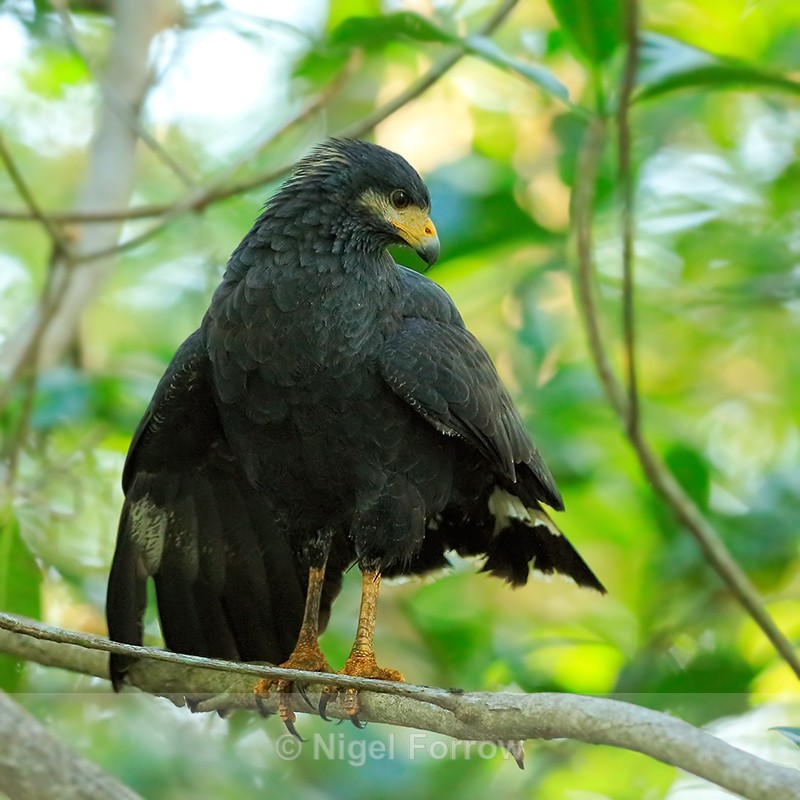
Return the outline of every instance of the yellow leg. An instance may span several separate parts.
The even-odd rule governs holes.
[[[395,670],[380,667],[377,663],[374,651],[374,633],[381,576],[378,571],[364,571],[362,575],[362,594],[356,636],[348,659],[339,674],[393,681],[404,681],[401,673]],[[358,714],[357,690],[347,688],[344,692],[345,711],[352,719]],[[338,690],[333,686],[328,692],[332,693]],[[323,702],[322,707],[323,714],[327,702]]]
[[[289,658],[279,666],[283,668],[322,672],[333,672],[319,647],[318,640],[318,620],[321,597],[324,584],[325,566],[313,567],[309,570],[308,587],[303,620],[296,644]],[[291,706],[293,682],[286,679],[261,679],[253,689],[256,694],[267,694],[274,683],[279,693],[279,716],[291,731],[296,718]]]

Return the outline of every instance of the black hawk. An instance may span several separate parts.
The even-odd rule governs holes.
[[[572,578],[577,584],[604,591],[597,578],[540,505],[563,510],[562,497],[484,349],[466,328],[450,297],[433,281],[393,262],[388,246],[409,245],[430,265],[440,253],[427,187],[401,156],[361,140],[328,140],[300,162],[233,253],[201,325],[177,350],[135,434],[122,476],[125,496],[107,595],[108,634],[118,642],[141,644],[148,578],[153,578],[165,646],[176,652],[234,660],[268,662],[306,670],[332,671],[317,644],[346,571],[355,562],[363,575],[362,600],[354,645],[342,673],[401,681],[399,672],[378,667],[372,647],[380,577],[419,574],[446,566],[448,552],[483,557],[482,569],[515,585],[526,584],[531,568]],[[116,689],[123,683],[131,659],[112,654],[109,669]],[[283,721],[292,722],[287,682],[279,682]],[[345,696],[347,713],[357,714],[355,694]]]

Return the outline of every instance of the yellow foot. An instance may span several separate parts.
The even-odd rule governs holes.
[[[377,663],[373,652],[360,653],[351,653],[344,666],[337,674],[381,680],[400,682],[404,681],[403,675],[397,670],[380,667]],[[344,709],[346,714],[357,727],[363,727],[357,717],[359,709],[358,700],[358,690],[351,688],[346,688],[331,686],[325,688],[320,699],[319,712],[322,719],[327,719],[325,713],[328,703],[338,695],[343,695]]]
[[[279,695],[278,712],[280,717],[291,734],[300,739],[294,726],[296,716],[291,706],[293,692],[297,690],[312,709],[314,708],[305,695],[304,685],[287,679],[261,679],[255,686],[253,691],[257,696],[268,694],[274,685]],[[332,673],[333,671],[316,642],[299,642],[295,649],[288,659],[278,666],[283,669],[292,669],[325,673]]]

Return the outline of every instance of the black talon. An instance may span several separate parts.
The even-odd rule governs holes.
[[[295,683],[297,684],[293,684],[294,687],[303,700],[312,711],[316,710],[308,696],[307,690],[305,684]]]
[[[257,710],[262,718],[267,719],[275,713],[267,708],[265,702],[264,697],[259,693],[255,694]]]
[[[329,717],[326,715],[326,711],[330,698],[330,693],[324,691],[321,695],[317,710],[319,714],[320,718],[327,722],[331,721]]]
[[[363,722],[359,719],[357,715],[350,716],[350,720],[357,729],[362,730],[366,728],[367,724]]]
[[[284,720],[285,727],[289,733],[300,742],[304,744],[307,740],[302,737],[298,732],[295,726],[293,721],[289,720]]]

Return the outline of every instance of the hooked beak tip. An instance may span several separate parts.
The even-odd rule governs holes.
[[[433,265],[438,259],[440,252],[440,242],[438,236],[434,235],[421,240],[419,244],[415,249],[417,253],[426,263],[429,266]]]

